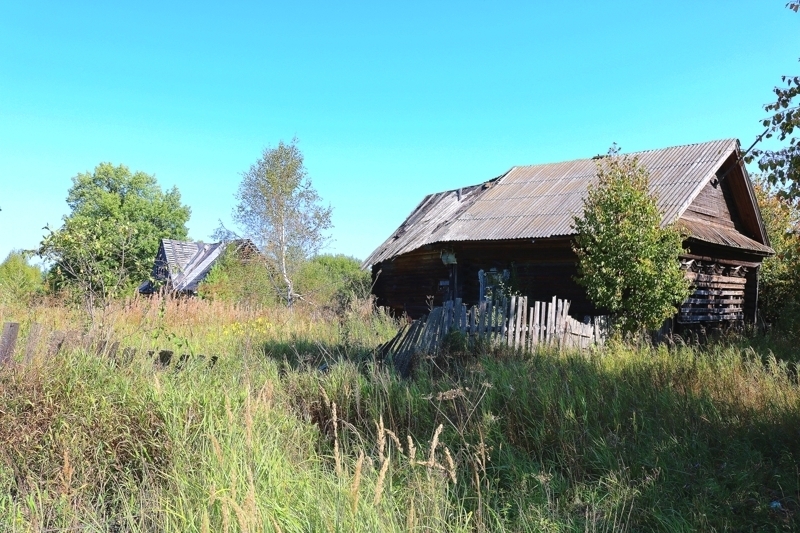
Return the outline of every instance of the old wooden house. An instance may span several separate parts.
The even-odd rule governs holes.
[[[158,291],[163,291],[175,294],[192,295],[196,294],[199,285],[205,278],[214,266],[224,255],[226,251],[231,251],[242,257],[258,256],[259,252],[253,243],[248,239],[235,240],[227,242],[208,243],[162,239],[154,261],[151,278],[143,282],[138,289],[141,294],[151,294]]]
[[[396,231],[365,260],[364,268],[371,268],[378,304],[415,318],[446,299],[461,298],[467,303],[476,303],[504,283],[535,300],[548,300],[554,296],[571,300],[570,314],[579,318],[600,312],[587,299],[584,291],[575,281],[578,260],[573,250],[573,216],[581,213],[587,186],[596,180],[596,158],[559,163],[513,167],[504,174],[486,182],[426,196]],[[650,171],[650,185],[663,215],[662,224],[677,223],[688,232],[681,261],[693,285],[693,292],[676,317],[679,323],[715,323],[756,319],[758,295],[758,274],[762,259],[773,254],[742,157],[738,140],[730,139],[629,154],[637,157]]]

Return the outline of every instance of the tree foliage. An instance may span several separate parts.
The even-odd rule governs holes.
[[[759,312],[766,322],[776,324],[788,308],[800,304],[800,209],[797,204],[786,199],[777,188],[762,176],[755,179],[754,186],[761,214],[775,255],[767,258],[763,261],[759,277]]]
[[[245,258],[238,255],[230,246],[215,264],[198,288],[199,297],[206,299],[255,306],[269,306],[278,303],[269,272],[260,258]]]
[[[782,76],[783,87],[775,87],[773,91],[776,97],[775,101],[764,106],[765,110],[772,115],[762,121],[766,129],[756,142],[766,138],[778,137],[777,139],[786,145],[776,150],[754,148],[747,157],[747,163],[757,159],[760,170],[766,173],[766,177],[770,184],[780,186],[776,190],[780,195],[793,200],[800,200],[800,140],[793,134],[800,126],[800,106],[798,102],[800,94],[800,76]],[[787,7],[796,13],[800,8],[800,2],[788,2]]]
[[[34,295],[39,294],[43,291],[43,278],[41,269],[37,266],[30,264],[24,254],[19,251],[12,251],[0,265],[0,303],[9,304],[14,303],[27,304]]]
[[[331,208],[322,206],[320,197],[313,187],[304,165],[303,156],[297,145],[298,140],[294,139],[286,145],[282,140],[275,148],[266,148],[259,159],[244,173],[237,194],[238,203],[233,213],[234,220],[256,244],[274,268],[273,284],[276,290],[290,307],[297,298],[294,279],[303,263],[318,253],[326,242],[325,231],[331,227]]]
[[[682,251],[683,236],[673,226],[661,227],[661,217],[655,198],[649,193],[649,172],[636,158],[619,157],[613,150],[609,157],[600,158],[597,163],[597,184],[589,187],[582,215],[574,217],[573,227],[577,233],[574,249],[579,258],[579,276],[577,280],[586,290],[589,298],[598,308],[611,313],[621,331],[625,333],[637,332],[643,328],[655,329],[677,312],[676,306],[688,296],[688,283],[685,279],[678,258]]]
[[[163,193],[154,176],[139,172],[132,173],[126,166],[101,163],[90,173],[82,173],[75,176],[67,197],[70,213],[64,217],[62,226],[54,231],[49,228],[38,249],[38,255],[53,263],[49,276],[50,285],[57,289],[73,289],[91,306],[98,302],[117,295],[148,277],[161,238],[186,239],[188,231],[185,225],[190,215],[190,209],[181,203],[180,194],[176,188]]]
[[[305,263],[298,273],[297,284],[299,291],[303,294],[305,299],[312,301],[316,305],[328,307],[340,313],[346,311],[351,304],[357,301],[361,301],[369,297],[371,290],[371,274],[360,268],[360,260],[341,254],[323,254],[314,257]]]

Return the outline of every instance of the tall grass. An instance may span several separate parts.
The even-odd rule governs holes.
[[[795,366],[739,342],[696,346],[659,347],[612,344],[602,350],[579,353],[548,350],[523,354],[486,347],[471,350],[456,342],[445,356],[423,359],[412,380],[402,380],[375,360],[373,348],[393,334],[393,321],[368,309],[352,308],[346,316],[324,316],[307,310],[249,309],[197,301],[134,301],[108,312],[101,330],[140,348],[135,359],[120,365],[78,349],[47,360],[42,348],[35,363],[0,369],[0,529],[8,531],[499,531],[797,531],[800,490],[800,390]],[[0,309],[0,320],[40,321],[53,327],[99,329],[57,307],[23,310]],[[158,368],[145,351],[162,348],[220,356],[215,367],[195,356],[180,370]]]

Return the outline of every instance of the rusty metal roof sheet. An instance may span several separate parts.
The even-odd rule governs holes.
[[[733,228],[703,221],[696,220],[689,218],[681,218],[678,224],[690,233],[692,238],[710,243],[760,252],[764,254],[771,254],[775,253],[772,248],[747,237]]]
[[[238,250],[248,246],[255,250],[255,246],[248,239],[226,242],[210,243],[181,241],[170,239],[161,239],[161,249],[155,260],[152,275],[153,280],[166,282],[169,290],[176,292],[196,292],[200,283],[204,280],[217,260],[221,257],[227,246],[232,245]],[[151,280],[142,283],[139,288],[139,292],[147,294],[152,292],[156,289]]]
[[[567,162],[513,167],[505,174],[486,183],[426,196],[401,226],[365,260],[364,265],[370,265],[433,243],[475,240],[497,240],[550,237],[572,235],[573,216],[580,215],[588,186],[596,180],[596,162],[593,158]],[[662,224],[668,224],[678,219],[705,185],[732,154],[738,153],[740,143],[735,138],[633,153],[650,172],[650,187],[663,214]]]

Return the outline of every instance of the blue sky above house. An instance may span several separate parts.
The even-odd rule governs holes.
[[[65,200],[71,177],[106,161],[155,174],[163,188],[177,186],[191,210],[190,237],[208,241],[220,218],[228,226],[240,177],[267,147],[297,137],[315,188],[334,207],[332,241],[327,251],[364,258],[394,230],[425,194],[481,182],[500,175],[512,166],[592,157],[617,142],[625,153],[736,136],[746,149],[763,129],[759,123],[781,75],[800,73],[800,16],[784,8],[785,1],[636,2],[336,2],[238,2],[225,5],[202,2],[66,3],[32,1],[0,3],[0,261],[11,249],[36,247],[46,223],[56,227],[68,210]]]

